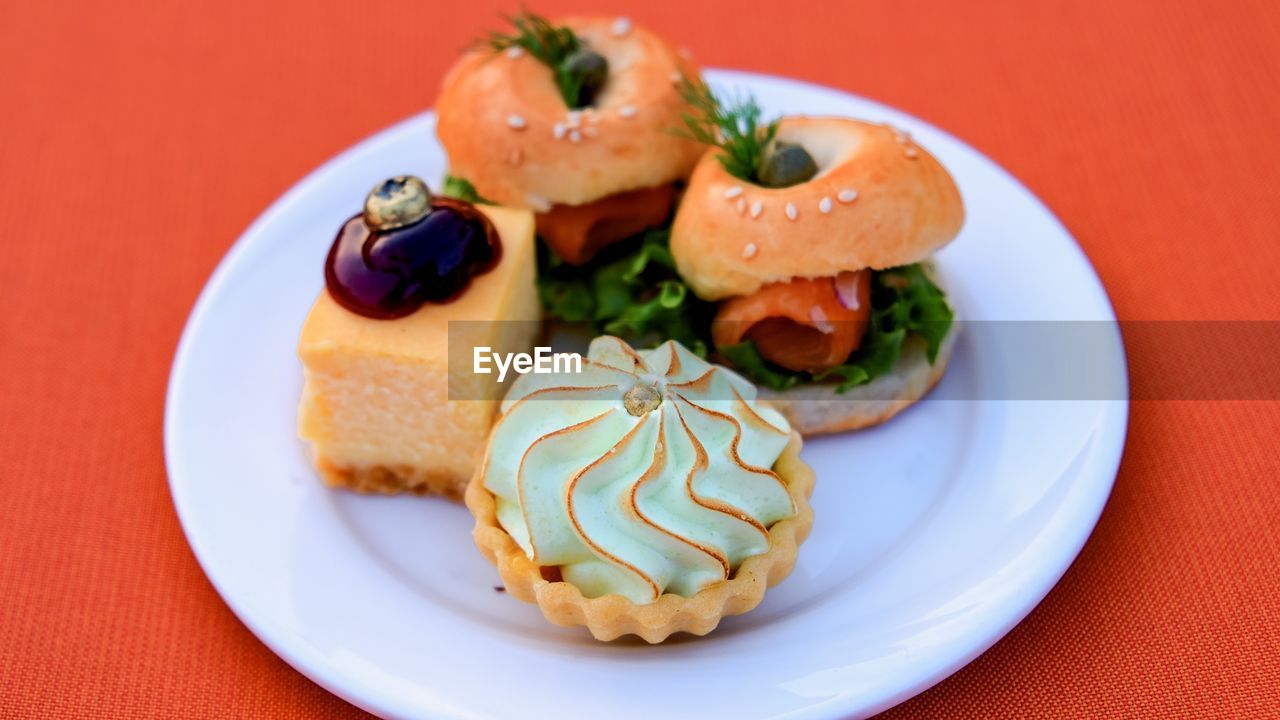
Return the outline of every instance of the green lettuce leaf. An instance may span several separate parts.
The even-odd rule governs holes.
[[[479,195],[475,187],[468,180],[446,174],[440,194],[446,196],[472,203],[489,204],[495,204]]]
[[[589,263],[579,267],[569,266],[544,246],[539,247],[539,291],[546,314],[565,321],[590,323],[595,331],[618,336],[638,346],[654,345],[669,339],[675,339],[704,358],[709,350],[710,319],[714,314],[714,305],[697,299],[675,272],[675,264],[668,247],[668,230],[653,230],[607,249]]]
[[[748,340],[731,346],[717,348],[718,352],[739,372],[759,384],[774,390],[785,390],[804,381],[807,374],[791,371],[772,364],[761,356],[754,342]]]

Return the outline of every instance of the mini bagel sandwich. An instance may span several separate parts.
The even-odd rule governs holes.
[[[929,258],[958,234],[965,216],[956,184],[938,161],[903,132],[888,126],[844,118],[791,116],[763,126],[753,101],[726,109],[702,86],[689,83],[686,88],[702,111],[693,133],[716,147],[701,159],[692,175],[671,229],[670,248],[680,277],[699,298],[718,303],[710,328],[714,350],[734,367],[770,390],[766,394],[802,433],[824,433],[861,428],[885,420],[923,396],[941,378],[954,342],[953,314]]]
[[[513,34],[492,33],[487,41],[465,53],[448,74],[437,102],[437,135],[449,157],[451,186],[456,193],[535,211],[538,234],[560,258],[575,266],[587,262],[599,249],[668,220],[675,198],[674,183],[685,180],[703,149],[697,143],[669,132],[690,109],[676,87],[681,76],[696,74],[696,68],[660,37],[624,18],[569,18],[554,24],[529,12],[513,18]]]

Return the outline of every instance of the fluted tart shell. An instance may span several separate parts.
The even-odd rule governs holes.
[[[632,634],[650,643],[659,643],[680,632],[701,636],[715,629],[723,617],[746,613],[759,605],[767,589],[783,580],[793,569],[799,546],[812,528],[813,514],[809,501],[816,480],[812,469],[798,457],[802,444],[800,435],[793,431],[790,439],[772,469],[782,479],[795,504],[796,514],[773,524],[768,530],[770,545],[765,553],[746,558],[728,579],[705,588],[688,598],[666,592],[655,602],[639,604],[616,594],[587,599],[574,584],[547,578],[558,574],[533,563],[497,520],[495,496],[483,485],[483,467],[468,485],[464,501],[476,520],[473,536],[478,548],[497,568],[508,593],[522,601],[537,604],[548,621],[564,627],[585,626],[597,640],[610,641]]]

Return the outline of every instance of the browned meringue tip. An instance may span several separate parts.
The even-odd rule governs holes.
[[[573,584],[545,579],[540,566],[534,564],[497,521],[495,497],[482,485],[483,469],[469,482],[464,502],[477,521],[472,535],[478,548],[497,568],[508,593],[525,602],[537,604],[548,621],[564,627],[585,626],[597,640],[610,641],[626,635],[635,635],[650,643],[660,643],[678,631],[700,636],[713,631],[723,617],[745,613],[759,605],[767,589],[783,580],[793,569],[799,546],[809,534],[814,519],[809,500],[816,479],[811,468],[799,458],[802,438],[795,431],[772,469],[783,480],[796,505],[796,514],[769,527],[770,546],[767,552],[745,559],[730,579],[708,587],[688,598],[668,593],[651,603],[637,604],[618,594],[587,599]]]

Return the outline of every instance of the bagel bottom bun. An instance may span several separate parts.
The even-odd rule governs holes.
[[[759,397],[769,402],[783,414],[797,431],[806,437],[865,428],[886,421],[923,397],[937,384],[945,371],[959,333],[959,325],[954,322],[943,340],[933,364],[928,362],[924,340],[918,336],[909,335],[904,341],[900,358],[892,370],[868,383],[837,394],[833,383],[811,383],[779,391],[759,387]]]

